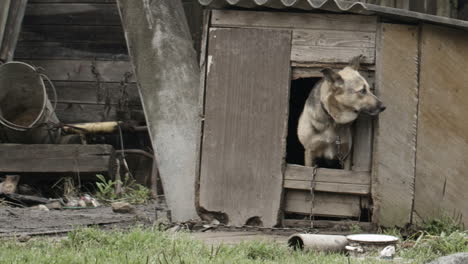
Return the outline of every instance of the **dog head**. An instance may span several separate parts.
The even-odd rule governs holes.
[[[358,71],[362,57],[362,55],[352,59],[348,66],[338,72],[336,72],[329,68],[322,70],[325,80],[325,91],[321,96],[322,103],[328,112],[337,123],[344,124],[354,121],[360,113],[365,113],[371,115],[376,115],[385,110],[385,106],[371,91],[368,83]]]

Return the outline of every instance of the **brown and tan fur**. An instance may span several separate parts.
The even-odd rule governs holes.
[[[324,77],[312,90],[306,102],[298,123],[298,137],[305,149],[304,157],[306,166],[315,166],[315,159],[322,157],[331,160],[337,158],[338,154],[348,153],[351,149],[351,137],[350,126],[360,113],[366,113],[370,115],[376,115],[385,110],[385,106],[371,91],[368,83],[358,71],[362,55],[352,59],[348,66],[337,72],[327,68],[322,71]],[[336,144],[337,139],[340,139],[340,144]]]

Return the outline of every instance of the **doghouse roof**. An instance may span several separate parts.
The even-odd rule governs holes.
[[[323,10],[340,13],[350,13],[368,15],[378,15],[397,20],[409,22],[424,22],[443,25],[468,30],[468,22],[460,20],[410,11],[402,9],[386,7],[382,6],[364,3],[333,0],[199,0],[199,4],[213,8],[239,7],[246,8],[260,8],[262,7],[278,9],[289,9],[314,10]]]

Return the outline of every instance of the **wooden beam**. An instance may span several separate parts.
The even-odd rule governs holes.
[[[0,1],[0,48],[2,43],[5,30],[7,22],[8,14],[11,0],[2,0],[4,1]]]
[[[196,54],[181,0],[138,1],[130,0],[117,0],[118,8],[123,26],[131,60],[136,77],[147,121],[148,129],[157,161],[167,203],[174,221],[186,221],[197,217],[195,206],[195,186],[197,155],[197,145],[200,138],[200,118],[198,110],[198,95],[197,91],[200,75]]]
[[[6,62],[13,60],[13,56],[15,51],[16,44],[19,37],[20,32],[23,19],[27,3],[27,0],[15,0],[10,2],[7,21],[3,34],[3,38],[0,44],[0,61]]]
[[[376,26],[377,20],[376,16],[370,16],[334,14],[304,13],[278,12],[239,11],[225,10],[213,10],[213,14],[211,24],[215,27],[255,27],[309,29],[325,29],[351,31],[370,32],[376,32]]]
[[[0,144],[0,172],[5,173],[104,173],[109,174],[113,169],[113,165],[115,161],[115,155],[113,147],[109,145],[57,145],[39,144],[29,145],[7,144]]]

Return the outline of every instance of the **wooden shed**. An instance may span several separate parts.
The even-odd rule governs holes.
[[[468,81],[466,73],[468,66],[468,22],[369,4],[329,0],[198,0],[201,4],[209,7],[205,13],[201,52],[202,77],[200,93],[203,121],[199,160],[200,167],[197,186],[197,204],[200,215],[206,219],[216,218],[222,222],[237,225],[289,226],[303,224],[310,225],[310,220],[323,221],[348,219],[357,222],[366,222],[386,226],[401,226],[446,214],[459,217],[468,225],[468,182],[466,157],[468,153],[468,123],[463,119],[468,109]],[[342,168],[319,168],[312,183],[313,168],[303,166],[303,152],[295,134],[298,118],[309,92],[321,76],[320,70],[325,67],[340,69],[353,57],[362,54],[367,57],[361,71],[388,109],[376,119],[362,116],[353,125],[353,152]]]

